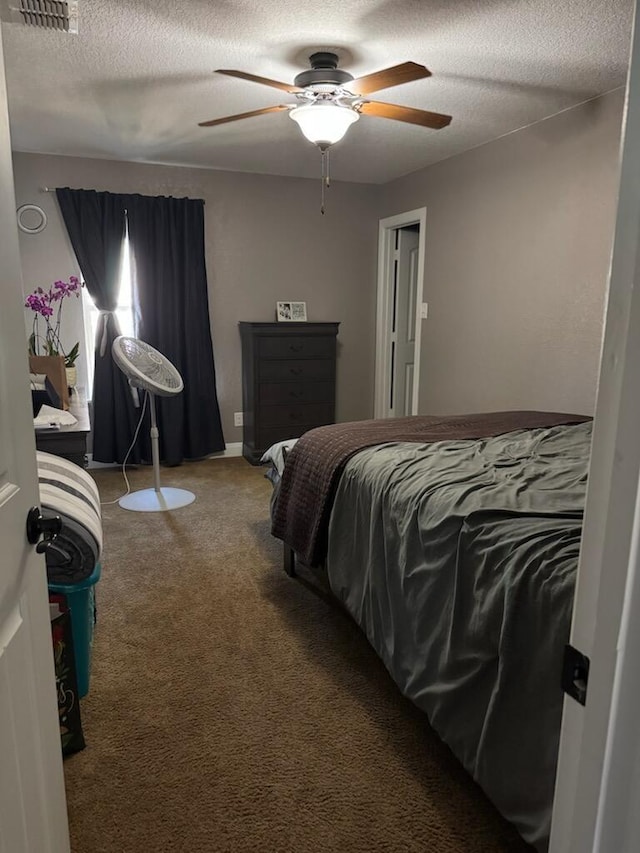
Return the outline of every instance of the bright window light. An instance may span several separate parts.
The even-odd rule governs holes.
[[[120,278],[120,285],[117,305],[114,313],[118,323],[121,334],[134,337],[134,315],[131,260],[130,244],[127,232],[123,245]],[[88,293],[86,288],[83,288],[83,305],[85,316],[85,344],[87,356],[87,364],[88,386],[90,390],[89,398],[93,398],[94,360],[93,355],[94,351],[99,312]]]

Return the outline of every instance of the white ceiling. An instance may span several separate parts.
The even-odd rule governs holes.
[[[283,111],[212,128],[198,128],[197,122],[294,100],[292,96],[268,87],[211,73],[217,68],[234,68],[289,83],[307,65],[307,57],[314,49],[337,49],[343,67],[357,77],[408,60],[428,65],[434,76],[373,94],[375,99],[453,115],[452,124],[439,132],[375,117],[362,117],[332,151],[332,174],[337,179],[366,182],[385,182],[539,120],[624,84],[631,27],[633,0],[324,0],[80,0],[80,33],[76,37],[4,22],[3,29],[13,147],[17,150],[184,165],[292,176],[317,177],[320,155]]]

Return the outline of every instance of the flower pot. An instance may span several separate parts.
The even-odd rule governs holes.
[[[69,405],[69,400],[67,380],[65,373],[64,357],[58,356],[29,356],[29,368],[32,373],[41,374],[45,374],[48,378],[53,386],[60,400],[60,408],[67,409]]]
[[[67,385],[70,389],[75,387],[77,383],[77,369],[74,365],[73,367],[65,367]]]

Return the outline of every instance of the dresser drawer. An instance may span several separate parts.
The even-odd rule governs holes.
[[[293,403],[288,405],[266,405],[261,407],[259,417],[260,425],[265,427],[294,424],[311,424],[318,426],[333,422],[334,416],[334,408],[333,403]]]
[[[259,400],[261,405],[283,404],[301,402],[315,402],[334,403],[335,387],[333,381],[298,382],[293,381],[280,383],[264,382],[259,386]]]
[[[280,337],[260,337],[258,352],[260,359],[302,359],[333,358],[335,351],[335,337],[315,336],[293,336],[288,335]]]
[[[258,375],[260,382],[271,380],[277,381],[292,380],[306,381],[311,380],[333,380],[335,373],[335,362],[329,359],[285,360],[274,360],[261,361],[258,366]]]

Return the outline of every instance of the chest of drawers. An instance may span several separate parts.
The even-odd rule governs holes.
[[[298,437],[309,429],[335,422],[336,339],[339,323],[275,323],[241,322],[243,401],[244,422],[243,433],[243,456],[253,464],[258,464],[261,456],[268,447],[277,441]]]

